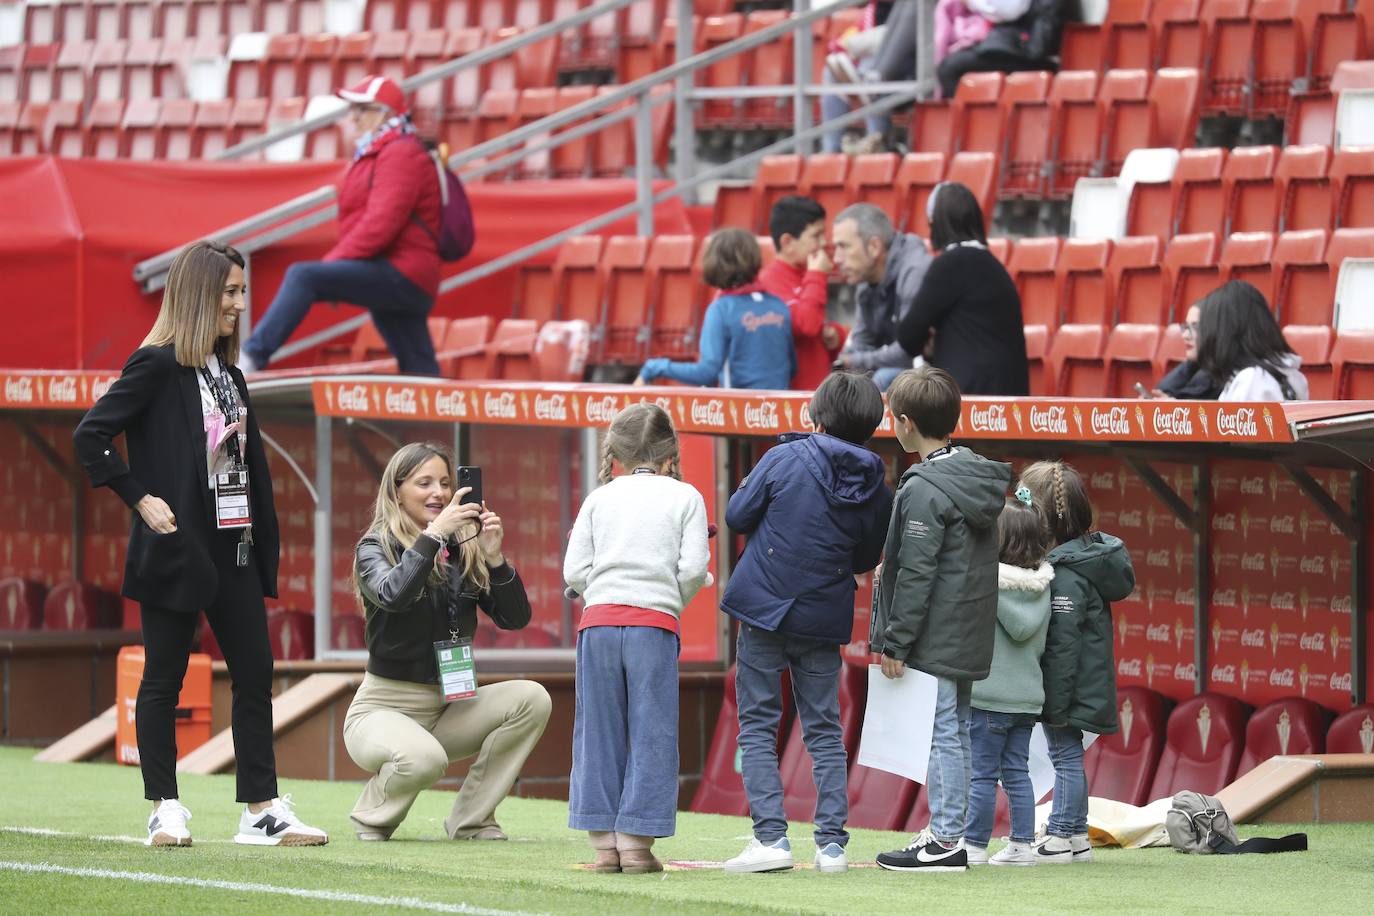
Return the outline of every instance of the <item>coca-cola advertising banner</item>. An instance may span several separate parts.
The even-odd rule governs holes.
[[[117,373],[64,370],[51,371],[39,370],[0,371],[0,408],[21,409],[88,409],[119,377]]]
[[[314,383],[314,402],[318,414],[360,418],[558,426],[602,426],[629,402],[654,401],[667,409],[680,431],[748,435],[769,435],[813,430],[807,393],[771,393],[713,389],[599,387],[575,385],[460,383],[429,385],[400,382],[319,380]],[[1059,441],[1269,443],[1294,441],[1282,405],[1163,401],[1108,401],[966,398],[957,436],[968,439],[1027,439]],[[879,435],[893,436],[890,413],[879,428]]]

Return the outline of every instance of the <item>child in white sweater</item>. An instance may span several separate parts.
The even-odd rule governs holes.
[[[711,582],[705,503],[696,489],[680,480],[678,443],[669,415],[657,405],[642,403],[628,407],[614,418],[603,445],[599,488],[588,495],[579,510],[563,565],[568,588],[584,597],[585,608],[577,631],[576,702],[568,826],[589,832],[598,872],[638,874],[663,870],[651,850],[654,838],[673,835],[678,791],[678,687],[679,615],[695,594]],[[613,478],[616,463],[623,473]]]

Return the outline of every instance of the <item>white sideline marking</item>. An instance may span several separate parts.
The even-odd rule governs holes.
[[[390,897],[288,887],[254,883],[192,878],[147,872],[132,872],[90,868],[74,868],[42,863],[10,862],[0,860],[0,870],[4,870],[35,874],[55,874],[78,877],[114,879],[139,883],[183,886],[252,893],[259,893],[373,906],[394,907],[444,913],[470,914],[468,916],[535,916],[524,912],[482,908],[460,903],[454,904],[428,901],[412,897]]]
[[[34,836],[76,838],[100,842],[117,842],[143,845],[144,837],[121,835],[90,835],[74,832],[42,828],[7,825],[0,827],[0,833],[8,833]],[[198,845],[205,844],[230,844],[233,840],[196,838],[194,842]]]

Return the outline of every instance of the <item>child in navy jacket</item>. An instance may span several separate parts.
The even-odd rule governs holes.
[[[701,331],[700,358],[696,363],[674,362],[665,358],[648,359],[641,372],[639,384],[665,378],[691,385],[773,390],[788,390],[797,365],[788,306],[756,283],[763,259],[755,236],[743,229],[721,229],[710,237],[704,257],[704,281],[723,293],[708,308]]]
[[[847,763],[839,719],[840,647],[852,639],[856,574],[874,569],[882,551],[893,500],[882,459],[863,446],[882,420],[884,406],[876,384],[867,376],[835,372],[819,386],[810,406],[817,433],[783,436],[740,485],[728,504],[727,523],[732,531],[750,536],[721,601],[721,609],[739,622],[736,677],[742,773],[754,823],[754,838],[742,853],[725,864],[729,872],[775,871],[792,867],[776,748],[782,702],[780,680],[787,668],[818,790],[815,817],[816,866],[823,871],[846,871]]]

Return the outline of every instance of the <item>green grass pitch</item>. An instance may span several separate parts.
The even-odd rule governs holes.
[[[105,764],[35,764],[32,749],[0,747],[0,911],[16,913],[215,913],[259,911],[298,913],[435,912],[526,914],[701,913],[895,913],[929,911],[945,914],[1058,913],[1369,913],[1374,892],[1374,824],[1241,828],[1242,836],[1308,830],[1312,850],[1301,855],[1188,858],[1168,850],[1098,850],[1094,865],[1006,869],[980,868],[964,874],[906,875],[859,867],[837,876],[801,869],[782,874],[734,876],[715,868],[688,868],[647,876],[599,875],[577,866],[591,859],[584,837],[566,827],[565,803],[509,798],[497,813],[512,843],[449,842],[440,827],[453,796],[445,792],[425,792],[392,842],[364,844],[353,839],[347,816],[358,790],[357,784],[283,781],[306,821],[329,831],[333,840],[324,848],[280,849],[235,846],[230,840],[238,819],[233,776],[180,777],[181,798],[193,812],[193,849],[149,849],[120,837],[141,837],[148,810],[136,769]],[[676,837],[660,841],[655,850],[666,860],[719,862],[739,852],[750,829],[746,818],[681,814]],[[902,834],[855,830],[849,849],[852,862],[871,863],[876,853],[902,845]],[[798,861],[809,863],[814,848],[806,825],[792,825],[791,838]]]

